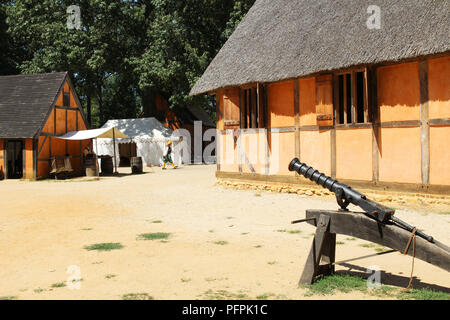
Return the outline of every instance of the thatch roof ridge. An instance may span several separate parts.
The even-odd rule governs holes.
[[[254,5],[211,63],[203,75],[191,90],[191,95],[199,94],[225,87],[255,82],[272,82],[309,75],[319,72],[339,69],[357,65],[396,61],[450,51],[449,35],[450,31],[450,2],[445,0],[410,0],[406,1],[386,0],[256,0]],[[370,15],[366,12],[370,5],[377,5],[381,10],[381,29],[368,29],[366,23]]]

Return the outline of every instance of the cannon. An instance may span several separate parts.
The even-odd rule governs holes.
[[[337,202],[340,207],[340,211],[348,211],[348,205],[352,204],[361,208],[364,210],[364,214],[380,223],[387,224],[392,224],[411,232],[415,231],[416,235],[432,243],[435,242],[433,238],[414,227],[394,216],[395,210],[382,205],[371,200],[359,192],[344,184],[340,183],[336,180],[318,171],[304,163],[300,162],[298,158],[294,158],[289,165],[289,170],[294,171],[308,179],[329,190],[336,195]]]

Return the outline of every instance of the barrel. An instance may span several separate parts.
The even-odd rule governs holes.
[[[131,170],[133,174],[139,174],[143,173],[143,166],[142,157],[131,157],[131,162],[130,160],[131,166]]]
[[[101,158],[101,170],[102,174],[109,175],[113,174],[113,161],[111,156],[105,156]]]
[[[84,163],[86,175],[88,177],[97,177],[98,175],[97,158],[95,157],[89,157],[84,160]]]

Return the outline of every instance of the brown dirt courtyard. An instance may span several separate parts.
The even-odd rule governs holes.
[[[336,202],[330,199],[312,198],[304,195],[271,193],[248,190],[231,190],[215,185],[215,166],[185,166],[177,170],[147,169],[144,175],[124,175],[120,177],[102,177],[98,182],[91,179],[60,181],[0,181],[0,297],[14,297],[18,299],[121,299],[128,294],[146,294],[156,299],[259,299],[377,299],[386,298],[356,291],[323,296],[307,294],[308,290],[297,286],[311,243],[315,229],[307,224],[292,226],[290,222],[304,217],[306,209],[337,209]],[[350,270],[363,275],[369,266],[378,265],[382,271],[382,284],[404,287],[408,285],[412,259],[393,252],[393,254],[351,262],[347,267],[337,266],[337,270]],[[450,215],[397,207],[398,217],[419,227],[445,244],[450,245]],[[416,289],[426,286],[449,293],[450,279],[448,272],[416,259],[414,275]],[[336,259],[342,260],[375,253],[378,248],[365,241],[338,235]],[[78,266],[80,271],[80,289],[71,290],[66,284],[68,266]],[[89,251],[83,247],[99,243],[120,243],[124,248],[108,251]],[[139,235],[149,233],[170,233],[168,239],[142,240]]]

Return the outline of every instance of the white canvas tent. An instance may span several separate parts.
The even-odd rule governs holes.
[[[116,139],[116,150],[119,150],[119,144],[134,142],[137,146],[137,156],[142,158],[144,166],[148,165],[157,166],[161,165],[164,151],[167,141],[171,140],[174,146],[173,150],[172,159],[176,165],[181,165],[181,156],[177,150],[176,146],[180,141],[180,137],[173,136],[173,131],[166,127],[155,118],[142,118],[138,119],[130,119],[110,120],[101,128],[116,128],[130,138],[124,139]],[[113,139],[106,139],[100,138],[94,146],[95,153],[100,156],[105,155],[114,156],[114,148]],[[119,162],[120,156],[117,152],[116,157],[117,164]]]

